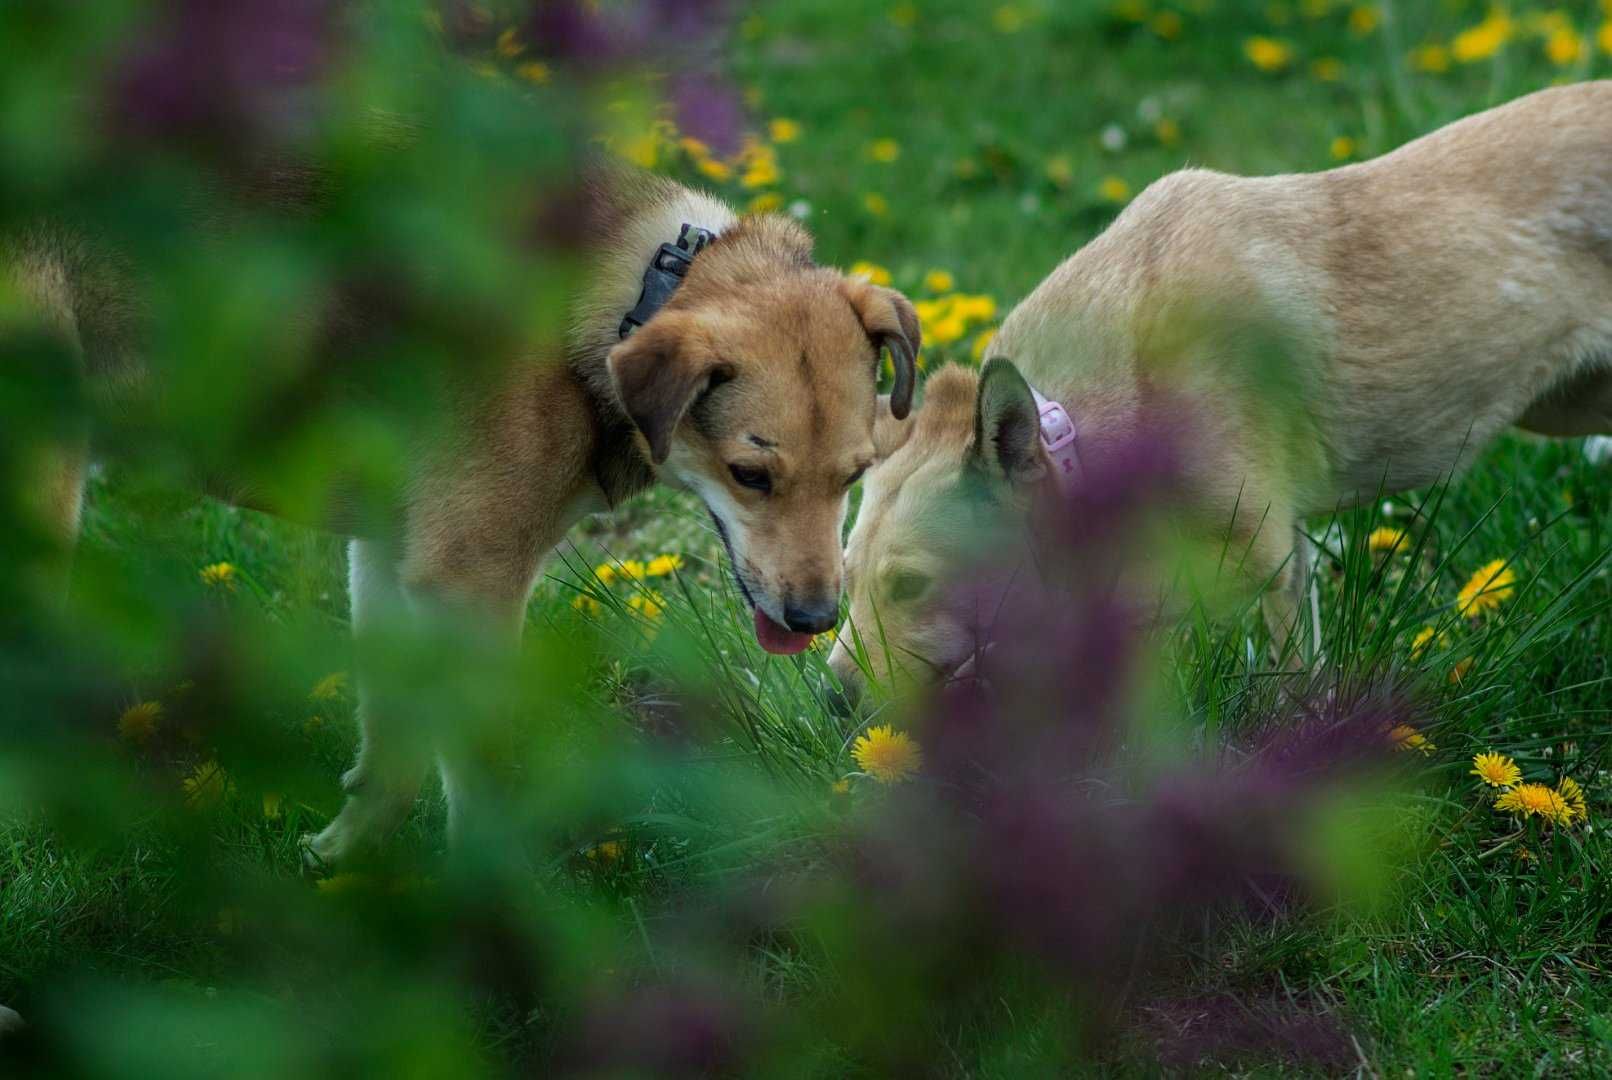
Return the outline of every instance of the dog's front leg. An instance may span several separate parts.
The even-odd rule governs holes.
[[[402,588],[396,556],[388,546],[375,541],[354,540],[348,549],[352,624],[357,656],[358,719],[361,743],[355,765],[342,777],[347,799],[339,815],[309,845],[313,855],[328,866],[345,863],[383,843],[410,812],[430,763],[435,744],[413,719],[415,713],[387,689],[395,682],[384,675],[384,638],[414,628],[418,621],[418,605]]]

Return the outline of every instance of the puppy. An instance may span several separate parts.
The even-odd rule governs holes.
[[[1014,531],[1033,500],[1059,497],[1057,483],[1139,432],[1161,402],[1187,403],[1192,417],[1181,520],[1218,538],[1216,547],[1240,554],[1242,584],[1258,590],[1279,651],[1297,626],[1303,578],[1293,543],[1300,517],[1428,483],[1462,468],[1508,424],[1559,437],[1612,432],[1612,81],[1549,89],[1450,125],[1376,160],[1315,174],[1244,178],[1200,170],[1181,171],[1152,184],[1096,239],[1061,265],[1006,318],[979,374],[958,368],[935,373],[913,418],[880,426],[879,451],[847,549],[851,632],[842,631],[830,662],[850,691],[861,684],[852,638],[866,646],[872,671],[929,676],[953,672],[975,649],[970,631],[944,601],[966,556],[956,511],[987,504]]]
[[[762,646],[773,653],[797,652],[839,620],[842,529],[849,487],[872,461],[875,418],[907,415],[920,330],[913,308],[901,294],[813,264],[810,237],[794,220],[777,216],[739,217],[715,199],[656,177],[607,172],[592,185],[594,258],[563,355],[537,356],[497,367],[496,381],[443,401],[445,435],[424,447],[407,478],[394,534],[360,536],[350,543],[351,622],[360,638],[402,619],[444,627],[480,627],[499,646],[514,647],[541,561],[583,514],[610,508],[659,479],[692,491],[703,501],[723,539]],[[68,346],[89,381],[116,382],[126,393],[156,395],[137,349],[138,275],[94,255],[89,241],[42,226],[0,250],[0,269]],[[408,812],[441,745],[389,713],[359,654],[361,750],[345,778],[346,805],[309,846],[316,860],[333,866],[381,843]],[[67,543],[77,530],[89,442],[72,438],[41,449],[34,488],[39,523]],[[495,805],[488,771],[449,755],[440,760],[450,800],[450,841],[463,833],[467,807]],[[882,349],[891,352],[896,379],[891,396],[875,394]]]

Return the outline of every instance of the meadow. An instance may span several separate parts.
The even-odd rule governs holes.
[[[826,647],[782,659],[759,651],[706,516],[689,498],[659,488],[579,527],[545,570],[527,613],[529,685],[570,741],[541,778],[557,817],[536,871],[502,895],[545,931],[540,978],[498,933],[455,935],[496,921],[431,898],[445,870],[442,798],[428,791],[383,869],[328,875],[306,867],[300,841],[334,813],[355,741],[343,539],[188,495],[110,460],[91,479],[73,589],[97,618],[141,628],[118,653],[118,681],[74,697],[73,731],[105,756],[39,765],[50,739],[30,731],[0,763],[7,816],[0,819],[0,998],[36,1022],[30,1067],[58,1075],[324,1075],[351,1068],[422,1075],[507,1075],[561,1068],[567,1011],[549,994],[657,941],[689,890],[828,862],[822,837],[908,780],[906,759],[868,729],[921,748],[925,723],[897,702],[855,719],[830,709]],[[612,87],[601,139],[621,157],[710,188],[744,210],[794,213],[814,232],[817,258],[907,291],[924,320],[923,366],[974,362],[1007,310],[1153,180],[1187,164],[1246,174],[1317,170],[1372,157],[1461,116],[1559,82],[1612,76],[1612,2],[1537,5],[1122,0],[1118,3],[784,0],[740,11],[720,44],[754,138],[727,153],[675,129],[655,107],[653,81]],[[1311,1060],[1280,1039],[1190,1058],[1173,1066],[1243,1074],[1604,1075],[1612,1071],[1612,855],[1605,838],[1612,780],[1612,473],[1581,444],[1508,435],[1452,482],[1307,523],[1324,552],[1319,573],[1326,652],[1315,686],[1387,688],[1415,706],[1409,724],[1394,729],[1397,789],[1368,803],[1393,857],[1338,839],[1335,869],[1371,897],[1274,919],[1233,922],[1186,942],[1170,977],[1181,1000],[1279,1001],[1340,1024],[1348,1054]],[[999,971],[927,1038],[945,1051],[925,1069],[951,1076],[1154,1073],[1148,1033],[1071,1048],[1056,1000]],[[1233,619],[1189,619],[1163,642],[1148,694],[1165,738],[1213,748],[1255,731],[1281,696],[1253,610]],[[750,1075],[897,1075],[911,1064],[847,1017],[925,1028],[873,992],[838,1013],[845,1027],[794,1033],[795,1052],[733,1067]],[[743,980],[774,1009],[831,995],[839,975],[815,925],[742,943]],[[212,640],[173,612],[203,612],[222,640],[260,654],[229,685],[258,704],[238,732],[184,728]],[[674,755],[618,744],[678,710],[701,713],[698,735]],[[509,39],[488,77],[546,85]],[[41,819],[33,807],[80,783],[114,792]],[[670,1007],[621,1024],[691,1023]],[[18,649],[7,670],[45,662]],[[56,720],[13,715],[14,731]]]

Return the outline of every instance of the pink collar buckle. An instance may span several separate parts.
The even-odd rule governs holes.
[[[1080,481],[1081,469],[1077,445],[1077,430],[1072,418],[1062,404],[1048,399],[1032,387],[1032,392],[1039,411],[1040,438],[1053,469],[1055,481],[1061,493],[1069,495]]]

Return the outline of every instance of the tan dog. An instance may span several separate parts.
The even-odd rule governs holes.
[[[612,176],[596,189],[598,256],[564,357],[538,358],[500,368],[502,384],[478,388],[475,405],[453,407],[452,435],[423,455],[408,483],[400,535],[357,538],[350,549],[352,618],[356,634],[444,614],[444,625],[482,624],[496,642],[515,644],[541,561],[583,514],[608,508],[659,478],[690,489],[704,501],[728,547],[741,591],[754,609],[757,637],[770,652],[797,651],[839,620],[842,529],[849,486],[872,460],[875,419],[880,410],[904,417],[911,401],[919,321],[902,295],[812,264],[810,237],[793,220],[777,216],[739,218],[716,200],[654,177]],[[81,246],[43,229],[0,256],[0,267],[77,351],[90,377],[139,383],[144,365],[128,356],[128,336],[109,331],[134,321],[108,317],[135,302],[90,286],[112,277],[87,272]],[[344,784],[349,796],[342,811],[310,845],[314,856],[333,864],[382,841],[408,812],[438,748],[387,714],[360,666],[361,751]],[[88,444],[46,447],[36,484],[43,519],[66,542],[77,530]],[[449,793],[451,830],[462,831],[465,806],[490,803],[482,770],[452,759],[441,761]],[[875,397],[879,356],[887,347],[895,362],[896,388],[889,398]],[[652,262],[664,259],[687,276],[650,283]],[[701,251],[699,229],[716,235]]]
[[[959,572],[957,510],[969,500],[964,473],[982,475],[1010,520],[1047,491],[1048,466],[1031,387],[1068,409],[1084,461],[1138,430],[1152,403],[1188,402],[1196,420],[1186,463],[1184,521],[1216,532],[1243,560],[1245,586],[1267,588],[1264,609],[1279,648],[1298,622],[1300,573],[1293,542],[1299,517],[1435,480],[1463,467],[1508,424],[1559,437],[1612,431],[1612,81],[1543,91],[1448,126],[1374,161],[1315,174],[1243,178],[1192,169],[1167,176],[1144,191],[1107,231],[1057,268],[1005,321],[980,375],[959,368],[937,372],[927,383],[923,405],[906,423],[886,425],[847,552],[852,624],[876,673],[943,674],[954,670],[975,645],[941,600]],[[853,690],[863,677],[843,630],[830,663]]]

